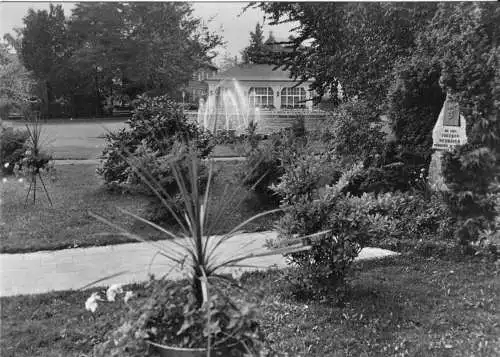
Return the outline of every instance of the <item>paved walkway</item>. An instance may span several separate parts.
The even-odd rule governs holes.
[[[56,251],[46,251],[23,254],[0,254],[0,296],[11,296],[21,294],[30,294],[61,290],[78,289],[100,278],[125,271],[126,273],[96,284],[105,286],[115,283],[127,283],[144,281],[148,279],[148,273],[152,273],[159,277],[170,271],[170,278],[177,279],[183,276],[181,271],[173,270],[174,264],[162,256],[154,256],[158,249],[147,243],[131,243],[117,245],[98,247],[67,249]],[[219,252],[219,259],[238,256],[244,252],[250,252],[261,251],[267,238],[276,238],[276,232],[245,233],[236,236],[221,246]],[[273,266],[282,268],[286,265],[283,256],[267,256],[248,260],[246,264],[254,265],[254,268],[232,269],[231,273],[240,274],[242,270],[265,269]],[[365,259],[376,258],[396,254],[390,251],[376,248],[364,248],[358,259]],[[175,244],[170,240],[155,242],[168,252],[176,248]]]

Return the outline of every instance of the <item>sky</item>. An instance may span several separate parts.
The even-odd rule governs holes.
[[[194,15],[207,21],[213,19],[208,25],[210,30],[221,33],[227,43],[225,48],[218,49],[221,55],[226,52],[231,56],[240,55],[241,50],[248,45],[250,37],[250,31],[253,31],[257,22],[263,23],[264,14],[258,9],[249,9],[243,14],[242,9],[248,4],[245,2],[218,2],[204,1],[202,2],[193,2]],[[29,8],[37,10],[49,9],[49,2],[23,2],[4,0],[0,5],[0,39],[6,33],[10,33],[14,34],[14,28],[23,26],[22,18],[26,15]],[[270,26],[264,23],[264,32],[266,39],[271,29],[276,40],[288,38],[292,25],[288,24],[283,24],[276,26]],[[53,4],[62,4],[66,16],[69,17],[74,6],[75,2],[53,2]]]

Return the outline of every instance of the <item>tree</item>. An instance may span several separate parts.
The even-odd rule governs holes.
[[[269,63],[269,48],[264,42],[264,37],[261,24],[257,22],[254,32],[250,32],[250,43],[242,52],[242,57],[243,63],[253,63],[258,64]]]
[[[50,4],[49,11],[43,10],[34,11],[33,9],[29,9],[27,15],[23,18],[24,26],[19,33],[21,36],[19,53],[21,61],[27,69],[31,71],[40,85],[41,91],[40,95],[42,102],[42,115],[49,115],[49,104],[53,101],[56,96],[56,91],[63,83],[58,75],[59,70],[66,66],[69,53],[69,42],[68,42],[64,12],[61,5],[54,6]]]
[[[296,36],[286,44],[290,51],[284,51],[277,60],[278,65],[290,70],[294,77],[303,80],[313,79],[312,89],[318,93],[318,99],[327,92],[336,93],[337,86],[340,81],[346,96],[351,97],[358,96],[368,101],[377,107],[382,107],[392,78],[392,69],[397,59],[409,54],[414,46],[415,37],[431,16],[436,5],[432,4],[388,3],[294,3],[262,2],[257,5],[266,13],[271,25],[287,22],[296,22]]]
[[[7,46],[0,44],[0,116],[3,120],[7,120],[9,112],[13,110],[17,110],[24,113],[29,107],[34,85],[34,82],[30,73],[22,65],[15,54],[9,52]]]
[[[95,80],[90,85],[95,88],[99,87],[97,93],[101,95],[110,95],[114,88],[113,82],[122,82],[119,90],[134,96],[145,91],[173,95],[180,86],[188,81],[194,71],[213,57],[212,50],[222,42],[220,36],[209,32],[199,19],[192,17],[192,5],[185,3],[80,3],[73,12],[70,27],[80,47],[74,55],[74,63],[92,75]]]

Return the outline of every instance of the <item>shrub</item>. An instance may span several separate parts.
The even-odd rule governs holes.
[[[176,142],[182,142],[193,141],[198,149],[202,157],[208,156],[213,147],[212,139],[209,133],[198,128],[196,124],[188,122],[182,110],[181,106],[165,96],[149,98],[143,95],[136,100],[132,118],[127,121],[129,129],[122,129],[117,133],[107,133],[106,138],[106,146],[101,157],[101,165],[97,171],[108,183],[124,183],[128,177],[127,167],[129,167],[123,157],[135,152],[138,146],[142,144],[160,155],[168,155]]]
[[[137,146],[141,143],[141,139],[138,137],[130,130],[124,128],[115,133],[107,133],[105,137],[106,142],[106,146],[101,156],[101,164],[97,171],[97,173],[103,177],[106,183],[111,184],[118,184],[126,182],[129,173],[128,170],[129,166],[123,158],[131,154],[135,153]]]
[[[378,111],[371,108],[366,101],[351,101],[342,104],[332,112],[331,116],[326,123],[329,134],[324,137],[329,139],[329,149],[333,151],[335,155],[349,164],[359,161],[363,161],[380,153],[384,143],[384,135],[381,130],[380,120]]]
[[[414,56],[399,62],[394,69],[395,81],[388,94],[389,104],[388,115],[391,121],[393,131],[400,146],[400,152],[410,152],[415,156],[420,157],[428,167],[432,150],[432,130],[442,107],[446,95],[439,85],[440,67],[438,61],[425,57],[421,58]]]
[[[479,240],[481,231],[494,229],[496,216],[495,201],[495,194],[498,190],[495,180],[499,172],[498,158],[495,152],[485,147],[479,147],[467,144],[443,156],[443,173],[449,190],[447,202],[452,213],[456,218],[457,222],[456,237],[460,246],[467,250],[471,248],[471,244]]]
[[[387,217],[393,222],[393,230],[387,235],[381,238],[377,243],[378,246],[399,251],[408,251],[419,252],[431,245],[443,247],[449,246],[453,239],[453,219],[441,194],[437,193],[433,193],[428,199],[419,193],[407,193],[387,193],[383,195],[379,195],[379,199],[384,201],[378,207],[376,212]]]
[[[12,174],[14,169],[15,164],[21,160],[26,149],[26,143],[29,137],[28,131],[24,130],[15,129],[11,127],[6,127],[2,125],[1,127],[0,140],[0,156],[3,174],[8,175]]]
[[[272,187],[282,198],[281,206],[286,212],[279,222],[279,243],[282,244],[298,235],[303,236],[323,231],[328,232],[315,241],[309,251],[291,254],[290,261],[299,266],[299,276],[295,279],[301,293],[305,291],[314,291],[316,296],[325,296],[332,290],[341,293],[345,287],[346,275],[351,264],[362,248],[374,238],[389,229],[390,222],[374,211],[376,200],[375,196],[366,194],[358,198],[342,192],[351,178],[361,169],[359,165],[344,173],[337,182],[332,174],[326,176],[337,183],[329,187],[328,182],[321,183],[321,178],[325,172],[325,163],[331,162],[322,157],[305,155],[293,165],[285,165],[285,172],[280,183]],[[340,294],[339,301],[344,297]]]
[[[168,210],[162,202],[162,198],[168,202],[175,213],[179,214],[182,206],[181,197],[181,193],[173,172],[172,162],[178,167],[178,171],[188,188],[191,188],[191,179],[188,173],[188,165],[193,158],[187,155],[187,146],[181,143],[175,143],[169,154],[164,155],[157,151],[152,151],[144,141],[137,148],[133,156],[128,158],[127,167],[123,173],[126,175],[125,183],[121,188],[148,196],[150,200],[146,210],[146,218],[154,222],[172,225],[177,223],[169,209]],[[206,167],[201,161],[201,157],[198,155],[199,164],[198,179],[198,186],[201,194],[205,189],[208,178],[208,173]],[[160,192],[156,192],[147,184],[148,180],[154,182],[157,186]]]

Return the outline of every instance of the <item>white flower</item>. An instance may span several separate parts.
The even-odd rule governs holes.
[[[23,178],[19,178],[18,181],[19,182],[21,183],[25,181],[24,180]]]
[[[97,301],[102,301],[102,299],[99,294],[100,293],[94,292],[86,301],[85,306],[86,310],[91,311],[93,314],[96,310],[98,305]]]
[[[108,301],[115,301],[116,294],[118,293],[122,293],[123,291],[121,284],[115,284],[111,286],[110,286],[106,292],[106,296]]]
[[[10,164],[9,162],[6,162],[4,165],[5,168],[8,168]]]
[[[124,302],[127,303],[133,296],[134,298],[134,293],[131,291],[126,291],[124,298]]]
[[[2,180],[3,183],[5,183],[9,180],[8,179],[4,177]]]

